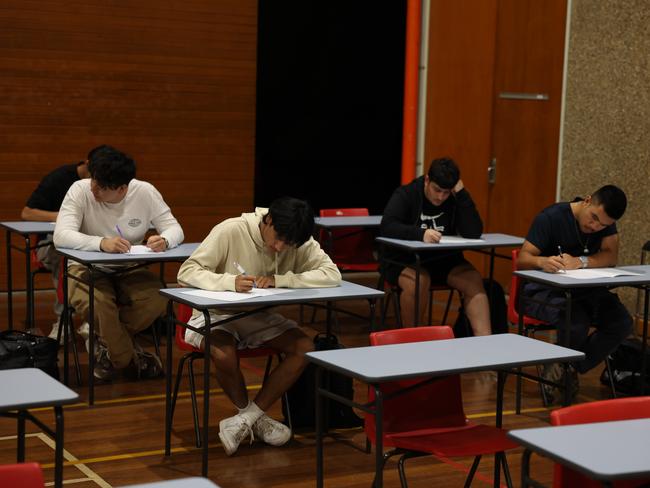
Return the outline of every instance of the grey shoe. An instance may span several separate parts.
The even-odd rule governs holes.
[[[250,441],[252,444],[254,437],[253,431],[242,415],[237,414],[235,416],[221,420],[219,424],[219,428],[220,430],[218,435],[221,442],[227,455],[230,456],[236,452],[240,444],[246,437],[250,436]]]
[[[541,377],[545,379],[564,386],[564,367],[559,363],[551,363],[544,366]],[[560,387],[543,384],[541,386],[544,393],[544,404],[547,406],[556,402],[561,402],[563,398],[563,392]],[[569,365],[567,369],[570,377],[569,384],[570,398],[572,402],[575,398],[579,390],[579,383],[578,374],[573,365]]]
[[[162,363],[159,357],[144,350],[136,343],[134,345],[134,356],[131,364],[129,370],[137,379],[150,379],[157,378],[163,375],[163,370]]]
[[[109,353],[106,347],[98,341],[95,342],[97,352],[95,355],[95,364],[93,373],[95,378],[102,381],[110,381],[113,377],[115,373],[115,369],[110,359]]]

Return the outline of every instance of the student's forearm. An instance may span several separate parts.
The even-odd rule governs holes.
[[[21,213],[21,219],[28,221],[38,221],[53,222],[57,220],[58,212],[47,211],[38,209],[34,209],[29,207],[24,207]]]

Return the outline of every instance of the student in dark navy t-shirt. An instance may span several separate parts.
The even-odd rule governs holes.
[[[395,190],[384,210],[379,233],[384,237],[438,243],[443,235],[458,235],[468,238],[478,238],[482,235],[483,224],[475,204],[460,178],[460,170],[453,160],[446,158],[433,160],[426,175],[419,177]],[[437,251],[426,252],[425,272],[420,273],[419,292],[419,303],[425,303],[428,297],[430,284],[445,284],[459,291],[463,298],[463,304],[474,335],[489,335],[491,331],[489,304],[480,273],[464,257],[462,251]],[[400,300],[402,324],[412,324],[415,306],[415,269],[407,265],[415,261],[413,254],[387,249],[381,262],[382,270],[388,282],[399,285],[401,289]],[[420,323],[423,323],[425,307],[420,307]]]
[[[572,202],[558,203],[543,210],[534,220],[519,254],[517,265],[519,269],[539,269],[551,273],[583,268],[609,267],[617,265],[619,242],[616,221],[622,217],[626,209],[627,200],[623,191],[616,186],[606,185],[584,199],[577,199]],[[574,380],[574,393],[577,393],[577,372],[584,373],[603,361],[632,330],[631,316],[615,294],[602,287],[590,287],[572,290],[570,347],[585,352],[586,358],[569,368]],[[525,314],[561,327],[564,323],[564,311],[550,305],[563,306],[566,300],[564,292],[534,283],[524,285],[523,294],[546,303],[526,302]],[[562,374],[561,369],[557,364],[545,369],[543,376],[556,382]],[[546,391],[552,396],[555,392],[545,384]],[[589,335],[589,328],[594,327],[595,331]]]

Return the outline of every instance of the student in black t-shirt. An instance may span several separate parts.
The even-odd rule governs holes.
[[[618,258],[619,240],[616,224],[626,210],[627,200],[623,191],[615,186],[608,184],[586,198],[552,205],[544,210],[535,218],[519,254],[517,265],[519,269],[539,269],[551,273],[576,269],[615,266]],[[632,330],[631,316],[615,294],[602,287],[590,287],[586,289],[572,289],[570,347],[585,352],[585,360],[576,363],[569,369],[573,379],[573,394],[577,393],[577,372],[585,373],[605,359]],[[564,305],[566,301],[564,292],[533,283],[524,285],[523,294],[545,303],[526,302],[525,314],[560,327],[564,324],[564,311],[550,305]],[[557,364],[544,369],[544,377],[557,382],[562,375],[562,370]],[[544,385],[549,395],[553,398],[554,390]],[[595,331],[589,335],[589,327],[594,327]]]
[[[21,212],[21,219],[29,221],[55,222],[57,218],[59,209],[68,190],[73,183],[81,179],[89,178],[88,163],[94,153],[103,146],[98,146],[90,151],[86,160],[77,163],[60,166],[43,177],[39,184],[30,196]],[[59,257],[52,244],[52,235],[50,234],[41,239],[38,243],[41,247],[37,248],[37,256],[39,260],[51,272],[55,288],[57,286],[59,270]],[[57,319],[63,310],[56,297],[54,306]],[[58,330],[58,318],[50,333],[50,337],[56,338]],[[83,333],[85,324],[80,327],[82,335],[88,335]]]
[[[435,243],[444,235],[458,235],[468,238],[478,238],[482,235],[483,223],[472,199],[460,178],[460,171],[454,160],[444,158],[433,160],[427,174],[395,190],[384,211],[379,233],[384,237]],[[419,304],[427,303],[430,284],[447,284],[461,293],[466,314],[471,325],[474,335],[489,335],[491,331],[489,306],[481,275],[463,256],[462,251],[432,251],[426,255],[425,272],[420,273]],[[403,325],[412,323],[415,305],[415,269],[384,261],[380,264],[386,278],[390,283],[396,283],[401,287],[400,302]],[[387,249],[384,258],[405,263],[415,262],[413,254]],[[426,307],[420,306],[422,324]]]

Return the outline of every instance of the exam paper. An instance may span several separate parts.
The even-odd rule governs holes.
[[[254,288],[249,292],[218,291],[198,290],[193,290],[183,291],[182,293],[194,296],[232,302],[254,298],[274,295],[291,292],[294,290],[283,288]]]
[[[616,268],[591,268],[589,269],[584,269],[568,270],[562,274],[575,279],[587,279],[608,278],[620,276],[639,276],[642,274]]]
[[[473,243],[486,242],[482,239],[472,239],[455,236],[449,236],[443,235],[438,243],[445,244],[456,244],[469,243]]]

